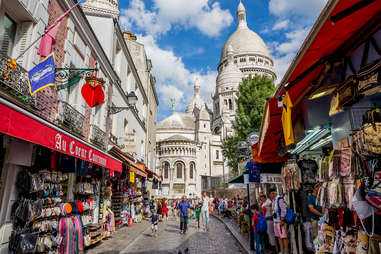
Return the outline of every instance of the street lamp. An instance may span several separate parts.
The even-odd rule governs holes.
[[[108,112],[110,116],[111,115],[116,114],[124,110],[129,110],[135,108],[138,98],[135,93],[136,92],[132,91],[127,95],[127,102],[128,106],[126,107],[110,107]]]

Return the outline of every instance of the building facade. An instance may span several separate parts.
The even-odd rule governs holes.
[[[156,131],[157,149],[157,165],[162,175],[162,195],[172,198],[179,198],[185,194],[191,197],[200,197],[201,191],[207,189],[211,184],[211,177],[219,179],[224,175],[224,164],[222,156],[220,136],[216,135],[212,135],[211,126],[211,121],[212,115],[206,104],[200,96],[200,85],[197,79],[194,85],[194,95],[192,101],[187,105],[185,113],[175,112],[170,116],[159,123]],[[214,187],[218,186],[221,182],[215,181]]]
[[[13,1],[0,1],[0,114],[3,120],[12,113],[21,114],[27,119],[72,141],[65,152],[73,156],[81,156],[91,163],[95,157],[103,163],[103,157],[116,163],[120,172],[122,171],[122,161],[107,152],[113,147],[126,152],[126,137],[133,134],[136,153],[139,160],[145,164],[149,161],[149,153],[154,154],[147,145],[147,141],[156,142],[151,138],[155,129],[157,103],[152,97],[156,96],[154,78],[149,71],[143,84],[123,34],[118,25],[118,0],[108,0],[86,1],[83,6],[74,8],[61,22],[51,51],[55,53],[55,66],[56,70],[55,85],[47,87],[31,96],[26,78],[27,72],[39,63],[42,59],[37,53],[38,43],[46,28],[53,24],[55,20],[78,2],[74,0],[43,0],[39,1],[15,0]],[[32,158],[34,148],[42,144],[29,142],[11,137],[4,128],[0,129],[0,253],[8,253],[9,237],[12,231],[11,208],[17,197],[15,184],[18,173],[26,166],[25,160],[11,160],[6,156],[7,152],[20,147],[34,147],[30,150],[23,149],[18,152],[25,158]],[[102,90],[104,94],[104,102],[91,108],[80,93],[89,76],[103,79]],[[137,104],[132,108],[127,97],[133,91],[138,99]],[[15,59],[18,64],[10,70],[9,59]],[[114,114],[112,108],[130,108]],[[53,139],[49,144],[57,147],[58,141]],[[113,166],[107,166],[108,172],[114,172]],[[75,144],[79,144],[83,149],[73,149]],[[23,128],[21,121],[14,128]],[[28,49],[33,41],[37,42]],[[154,101],[153,107],[147,106]],[[133,161],[134,157],[128,157]]]
[[[213,109],[209,109],[200,96],[200,85],[196,82],[194,88],[194,96],[191,102],[186,106],[186,113],[174,113],[159,123],[157,129],[157,165],[161,170],[163,177],[163,194],[172,197],[177,197],[184,195],[199,196],[203,190],[212,192],[225,184],[231,176],[231,172],[222,155],[222,141],[228,136],[234,134],[232,126],[236,116],[236,103],[239,93],[239,85],[246,76],[265,75],[275,80],[274,63],[264,42],[258,35],[247,26],[245,6],[240,2],[237,9],[237,17],[238,23],[237,28],[225,42],[217,68],[218,72],[215,92],[212,97],[213,101]]]

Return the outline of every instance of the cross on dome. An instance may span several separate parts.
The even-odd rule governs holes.
[[[196,77],[194,85],[194,91],[195,95],[199,95],[200,91],[200,84],[199,79],[200,78]]]
[[[246,14],[246,10],[241,0],[237,8],[238,25],[239,30],[240,29],[243,28],[247,28]]]

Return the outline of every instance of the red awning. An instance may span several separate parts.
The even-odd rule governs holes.
[[[375,1],[351,13],[334,23],[330,19],[353,7],[360,2],[365,2],[362,0],[337,0],[339,1],[329,1],[326,7],[322,12],[319,18],[310,32],[282,81],[280,87],[288,83],[294,82],[296,84],[289,90],[289,94],[293,102],[297,100],[302,95],[306,88],[310,86],[312,80],[316,79],[322,69],[324,63],[322,59],[332,56],[338,50],[348,41],[359,33],[365,25],[380,18],[381,14],[381,1]],[[283,88],[278,95],[285,92]],[[338,4],[334,5],[335,2]]]
[[[252,146],[253,152],[253,157],[254,161],[259,162],[277,162],[284,161],[288,158],[280,157],[278,156],[278,152],[279,140],[283,135],[282,128],[282,123],[281,119],[283,107],[278,104],[278,98],[271,98],[266,102],[265,109],[262,124],[260,132],[260,138],[258,143]]]
[[[147,175],[143,168],[143,171],[140,166],[134,160],[130,158],[118,148],[114,146],[109,152],[118,158],[124,161],[124,162],[130,166],[129,169],[136,174],[145,177],[147,177]]]
[[[379,20],[381,16],[381,1],[375,1],[357,9],[355,8],[357,4],[365,1],[359,0],[354,0],[350,1],[344,0],[333,0],[329,1],[317,20],[279,85],[274,97],[266,105],[265,113],[263,117],[259,143],[259,154],[262,155],[274,153],[277,151],[280,141],[283,136],[282,131],[282,124],[281,120],[282,108],[277,106],[278,97],[286,92],[285,87],[289,83],[288,92],[290,97],[295,107],[310,90],[312,81],[317,79],[324,67],[325,59],[338,53],[338,50],[347,42],[356,36],[361,32],[363,27],[371,22]],[[349,15],[333,23],[330,18],[345,13]],[[355,12],[346,12],[351,9],[355,9]]]
[[[94,148],[79,139],[63,133],[66,131],[58,131],[58,128],[53,128],[43,123],[49,124],[48,122],[42,119],[40,120],[36,120],[22,113],[0,103],[0,132],[33,143],[38,144],[57,151],[102,166],[111,170],[122,172],[122,163],[97,149]]]

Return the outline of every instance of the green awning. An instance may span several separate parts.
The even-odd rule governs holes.
[[[228,183],[244,183],[244,174],[248,173],[247,172],[247,170],[246,170],[244,171],[243,172],[243,173],[237,176],[230,179]]]

